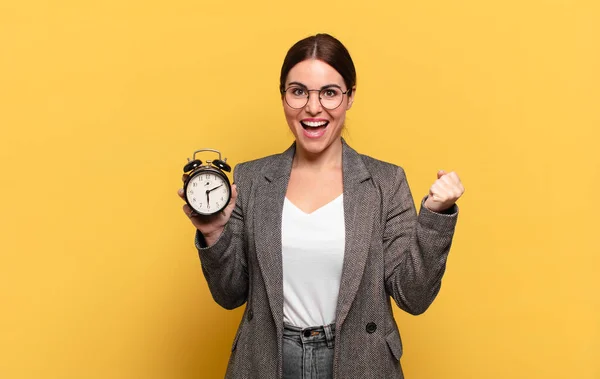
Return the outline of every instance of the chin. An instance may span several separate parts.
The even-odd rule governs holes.
[[[326,150],[337,141],[340,139],[340,136],[332,136],[324,135],[317,139],[312,139],[305,136],[301,134],[300,138],[296,138],[296,142],[299,147],[306,152],[312,154],[319,154]]]

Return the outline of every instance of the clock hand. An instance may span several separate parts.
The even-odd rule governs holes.
[[[212,192],[212,191],[217,189],[221,187],[222,186],[224,185],[222,184],[219,185],[211,189],[207,190],[207,193]]]

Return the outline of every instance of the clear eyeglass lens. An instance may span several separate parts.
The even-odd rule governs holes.
[[[308,102],[310,93],[307,89],[300,87],[289,87],[285,93],[285,100],[290,107],[298,109],[305,107]],[[335,109],[342,103],[343,97],[343,93],[339,88],[333,87],[325,88],[319,91],[319,99],[323,107],[327,109]]]

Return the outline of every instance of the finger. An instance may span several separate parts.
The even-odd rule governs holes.
[[[448,176],[454,180],[454,181],[459,182],[460,182],[460,180],[456,172],[453,171],[449,173]]]
[[[460,183],[460,180],[456,172],[453,171],[444,176],[446,178],[452,182],[456,184]]]
[[[189,175],[186,173],[185,172],[182,176],[182,181],[184,182],[188,179]]]
[[[448,176],[452,181],[457,186],[463,189],[464,191],[464,188],[461,181],[456,172],[452,171]]]
[[[465,192],[465,189],[458,175],[454,172],[453,172],[451,177],[453,181],[459,197]]]
[[[457,187],[462,195],[463,192],[464,194],[465,189],[458,175],[454,171],[453,174],[452,178],[453,178],[455,182]]]
[[[444,186],[448,189],[450,194],[455,198],[460,197],[464,191],[464,188],[458,177],[456,173],[453,172],[446,175],[439,180],[446,184]]]
[[[230,201],[230,204],[232,201],[235,205],[235,203],[237,199],[238,194],[237,190],[237,186],[236,184],[232,184],[231,190],[232,188],[232,193]]]
[[[210,223],[211,219],[212,216],[206,216],[199,214],[192,209],[189,205],[185,204],[183,207],[183,210],[187,217],[191,220],[194,225],[198,228],[202,225],[207,224],[205,223]]]
[[[434,184],[436,186],[437,190],[440,194],[447,194],[452,193],[453,184],[444,176],[436,181]]]
[[[193,210],[188,204],[184,204],[182,207],[183,211],[186,215],[188,218],[192,218],[198,215],[193,211]]]
[[[445,175],[446,175],[446,172],[443,170],[439,170],[437,174],[437,178],[439,179]]]
[[[183,199],[185,200],[184,191],[181,187],[178,191],[178,195]]]
[[[431,196],[434,201],[442,202],[446,202],[449,200],[455,199],[453,189],[440,179],[431,186],[430,191]]]
[[[200,215],[194,211],[190,207],[190,211],[185,210],[186,214],[186,215],[189,219],[195,228],[199,230],[203,233],[208,233],[207,227],[210,227],[210,221],[208,217]]]
[[[431,197],[433,201],[443,201],[444,199],[444,191],[442,187],[440,186],[439,181],[436,181],[430,188],[429,192],[429,196]]]
[[[236,203],[238,194],[237,190],[237,186],[234,184],[232,184],[231,189],[231,196],[228,204],[224,210],[223,208],[223,211],[224,215],[228,216],[232,213]]]
[[[438,180],[446,185],[446,186],[451,187],[456,186],[456,182],[455,181],[450,174],[447,174],[445,175],[439,179]]]

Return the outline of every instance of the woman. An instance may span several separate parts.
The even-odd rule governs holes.
[[[225,308],[232,309],[246,303],[246,309],[234,340],[226,378],[403,378],[401,367],[402,343],[393,315],[390,296],[401,309],[413,314],[424,313],[438,293],[457,218],[456,201],[465,191],[457,175],[441,171],[421,205],[421,212],[416,216],[413,200],[402,168],[357,153],[341,138],[346,112],[352,106],[356,89],[356,73],[350,54],[337,39],[324,33],[298,41],[289,51],[282,66],[280,88],[286,121],[295,137],[295,143],[284,153],[241,164],[235,168],[232,199],[227,208],[216,217],[206,218],[196,215],[186,204],[182,208],[197,229],[196,240],[204,274],[215,301]]]

